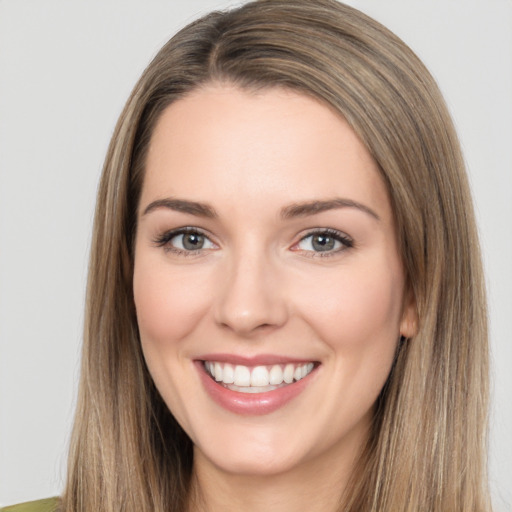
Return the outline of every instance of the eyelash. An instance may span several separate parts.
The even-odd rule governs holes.
[[[186,250],[175,247],[170,244],[171,240],[181,235],[190,234],[194,234],[199,235],[210,241],[212,243],[210,239],[203,231],[198,228],[192,227],[185,227],[165,232],[154,239],[154,244],[158,247],[162,247],[166,252],[170,252],[182,256],[193,256],[198,254],[205,249],[201,248],[196,250]]]
[[[291,249],[302,252],[309,257],[320,257],[322,258],[334,256],[341,252],[354,247],[354,241],[341,231],[329,228],[311,230],[292,247],[296,247],[309,238],[322,235],[335,241],[340,243],[342,247],[335,250],[321,251],[315,251],[296,249]],[[210,239],[201,229],[193,227],[185,227],[165,232],[154,239],[155,246],[164,248],[166,252],[170,252],[182,256],[194,256],[206,249],[202,248],[195,250],[186,250],[175,247],[170,244],[171,240],[181,235],[190,234],[196,234],[201,236],[213,244]]]
[[[298,241],[293,247],[297,247],[302,242],[311,237],[322,235],[331,238],[335,241],[340,243],[343,246],[335,250],[331,250],[323,252],[321,251],[301,251],[306,255],[313,258],[318,257],[322,258],[335,256],[346,250],[354,247],[354,242],[352,239],[342,232],[331,228],[325,228],[323,229],[316,229],[309,232]],[[300,251],[300,249],[296,249],[294,250]]]

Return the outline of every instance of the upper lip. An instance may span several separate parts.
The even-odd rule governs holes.
[[[298,364],[311,362],[315,362],[315,359],[302,358],[271,354],[261,354],[249,356],[243,356],[226,353],[215,353],[211,354],[205,354],[197,357],[197,360],[204,361],[220,362],[252,367],[253,366],[258,366],[273,365],[283,363],[296,363]]]

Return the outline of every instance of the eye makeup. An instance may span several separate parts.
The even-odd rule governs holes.
[[[341,231],[330,228],[317,228],[310,231],[289,249],[295,252],[300,252],[309,257],[327,257],[336,255],[341,252],[354,247],[354,240]],[[207,236],[203,230],[197,227],[187,226],[163,232],[153,239],[153,244],[157,247],[161,247],[167,252],[185,256],[197,255],[206,250],[216,249],[217,245]]]

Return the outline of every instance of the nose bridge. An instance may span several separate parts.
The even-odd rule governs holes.
[[[285,321],[287,314],[283,290],[279,285],[280,278],[275,260],[261,245],[257,247],[252,244],[248,244],[243,248],[235,249],[229,256],[223,269],[223,275],[219,276],[221,283],[215,312],[217,323],[242,335],[249,335],[264,328],[280,327]]]

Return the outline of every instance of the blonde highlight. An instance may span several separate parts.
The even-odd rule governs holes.
[[[485,459],[488,400],[488,356],[485,288],[472,202],[459,143],[447,109],[435,81],[413,52],[390,31],[358,11],[333,0],[259,0],[225,13],[213,13],[187,26],[166,44],[145,71],[124,108],[109,147],[99,188],[89,271],[83,355],[78,403],[69,460],[68,483],[62,502],[62,511],[186,511],[192,468],[192,444],[155,390],[141,352],[132,294],[133,240],[146,153],[155,123],[169,104],[211,81],[227,82],[249,90],[283,86],[317,98],[347,120],[379,165],[394,211],[403,262],[417,308],[419,322],[417,335],[399,344],[395,364],[378,401],[371,435],[349,487],[340,500],[340,511],[405,512],[490,511]]]

